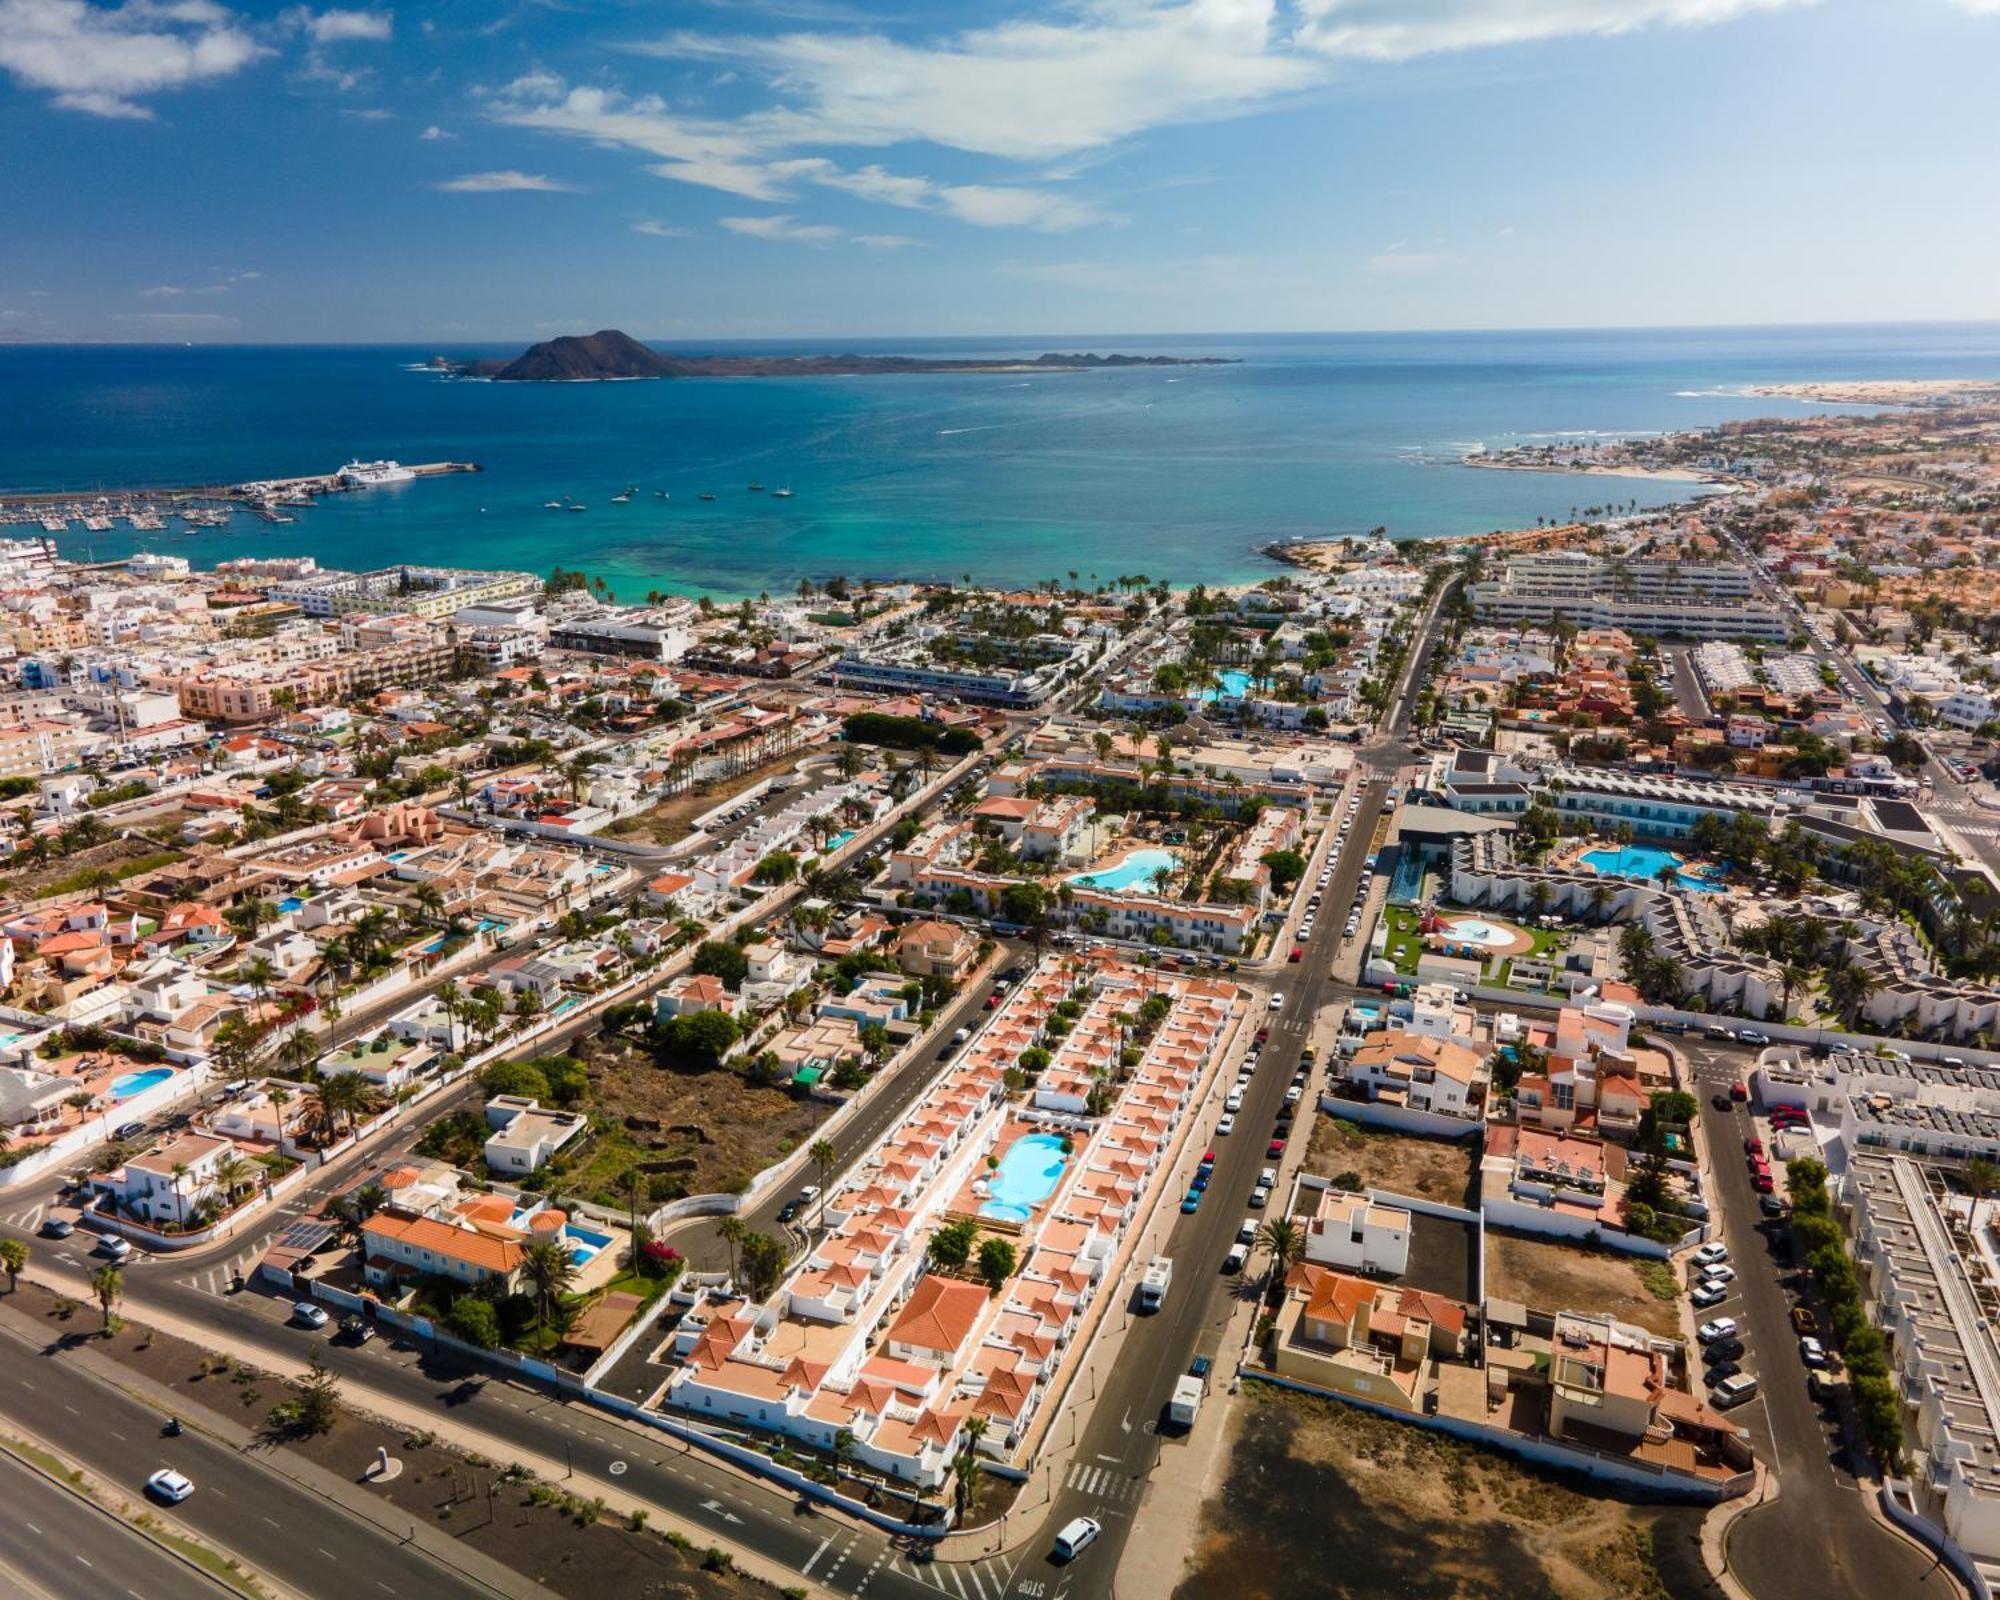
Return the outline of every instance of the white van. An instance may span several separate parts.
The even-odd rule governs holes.
[[[1078,1517],[1066,1524],[1056,1535],[1053,1546],[1053,1553],[1058,1559],[1066,1562],[1072,1560],[1097,1538],[1102,1526],[1092,1518]]]
[[[1248,1248],[1239,1243],[1231,1246],[1223,1261],[1222,1271],[1227,1274],[1240,1273],[1247,1262]]]
[[[1746,1402],[1757,1393],[1758,1381],[1755,1375],[1745,1372],[1739,1372],[1712,1387],[1710,1393],[1711,1404],[1722,1411]]]

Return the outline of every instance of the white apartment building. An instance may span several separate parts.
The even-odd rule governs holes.
[[[1651,560],[1625,560],[1567,551],[1513,557],[1494,576],[1470,585],[1467,597],[1478,615],[1498,622],[1549,625],[1559,617],[1579,628],[1618,627],[1632,634],[1713,639],[1736,638],[1783,640],[1791,627],[1776,607],[1757,599],[1749,571],[1739,565]]]
[[[1293,1198],[1292,1215],[1304,1218],[1304,1258],[1311,1263],[1344,1271],[1398,1277],[1407,1270],[1413,1220],[1411,1211],[1365,1195],[1332,1187],[1324,1180],[1301,1175]]]

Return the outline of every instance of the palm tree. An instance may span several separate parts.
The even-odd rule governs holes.
[[[250,1185],[254,1179],[252,1164],[241,1156],[233,1152],[218,1161],[213,1173],[213,1180],[224,1196],[227,1203],[233,1204],[239,1192]]]
[[[988,1427],[988,1418],[976,1415],[966,1418],[961,1428],[962,1443],[953,1463],[954,1480],[954,1502],[958,1519],[962,1521],[968,1509],[976,1500],[983,1472],[978,1446]]]
[[[1781,988],[1781,1011],[1789,1018],[1791,996],[1810,982],[1811,974],[1807,968],[1792,962],[1786,962],[1780,966],[1778,972]]]
[[[821,1189],[818,1210],[823,1225],[826,1207],[829,1198],[832,1170],[838,1159],[838,1150],[831,1140],[823,1137],[813,1141],[809,1149],[809,1156],[819,1169],[821,1180]]]
[[[522,1272],[537,1305],[538,1325],[545,1329],[549,1326],[554,1304],[571,1290],[576,1271],[569,1253],[549,1239],[536,1239],[527,1245],[522,1252]]]
[[[447,1019],[447,1049],[456,1051],[460,1043],[457,1024],[463,1013],[463,994],[455,980],[447,979],[435,990],[435,996]]]
[[[855,1465],[859,1455],[858,1440],[850,1429],[842,1428],[836,1434],[832,1446],[837,1465],[836,1480],[837,1485],[839,1471],[844,1470],[851,1476],[855,1475]]]
[[[1984,1158],[1974,1158],[1967,1163],[1960,1173],[1961,1184],[1976,1206],[1978,1202],[2000,1189],[2000,1165]]]
[[[19,1238],[0,1238],[0,1269],[4,1269],[7,1274],[10,1295],[17,1289],[19,1273],[27,1266],[30,1253],[29,1246]]]
[[[123,1277],[119,1267],[107,1265],[98,1269],[91,1278],[91,1288],[100,1305],[104,1330],[109,1333],[115,1307],[122,1294]]]
[[[732,1285],[736,1284],[739,1274],[738,1258],[740,1247],[750,1231],[741,1216],[729,1215],[721,1218],[717,1228],[718,1233],[728,1247],[731,1265],[730,1276]]]
[[[1270,1253],[1272,1259],[1267,1293],[1275,1299],[1291,1268],[1304,1252],[1304,1237],[1297,1225],[1287,1218],[1278,1218],[1265,1223],[1258,1232],[1258,1243]]]
[[[267,957],[259,956],[247,963],[244,970],[245,975],[260,1000],[267,1002],[270,997],[272,982],[276,975],[276,967]]]

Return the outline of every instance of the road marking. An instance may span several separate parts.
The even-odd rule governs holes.
[[[956,1587],[961,1600],[967,1600],[966,1592],[963,1580],[958,1568],[954,1566],[944,1569],[949,1572]]]
[[[988,1600],[987,1592],[984,1583],[981,1578],[977,1565],[972,1565],[966,1569],[973,1581],[973,1585],[981,1600]]]
[[[810,1576],[816,1564],[833,1541],[833,1535],[828,1535],[819,1545],[801,1568],[802,1575]]]

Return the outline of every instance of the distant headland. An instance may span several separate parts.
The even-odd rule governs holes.
[[[432,357],[428,365],[437,372],[502,381],[570,382],[702,377],[1058,372],[1135,367],[1175,367],[1237,364],[1228,358],[1046,353],[1031,359],[923,358],[850,354],[823,356],[682,356],[659,352],[618,330],[603,330],[586,336],[563,336],[533,345],[513,360],[461,361],[441,355]]]

